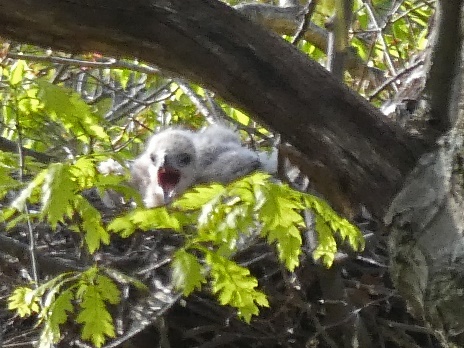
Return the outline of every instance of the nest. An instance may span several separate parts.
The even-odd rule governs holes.
[[[96,263],[118,271],[140,280],[148,287],[148,291],[140,290],[129,284],[121,285],[123,297],[121,303],[111,309],[118,337],[107,342],[105,347],[325,347],[439,347],[432,333],[409,315],[403,300],[392,288],[388,272],[388,258],[384,240],[373,221],[363,219],[359,224],[366,236],[367,246],[363,254],[340,253],[333,267],[327,269],[313,260],[308,245],[301,257],[301,265],[291,274],[278,260],[274,247],[257,238],[245,243],[234,256],[235,261],[247,267],[258,280],[260,289],[268,296],[270,307],[261,309],[259,316],[254,317],[249,325],[241,321],[233,308],[221,306],[206,286],[186,298],[171,286],[170,263],[174,251],[183,244],[183,236],[167,230],[136,233],[127,240],[113,235],[112,242],[93,255],[84,254],[80,236],[63,225],[55,232],[41,222],[33,226],[36,237],[38,268],[42,280],[64,271],[84,269]],[[7,298],[17,285],[30,285],[29,272],[30,267],[27,226],[18,226],[7,235],[0,235],[0,320],[2,332],[0,340],[4,347],[29,347],[36,343],[40,334],[40,327],[35,327],[35,318],[22,319],[6,309]],[[80,340],[80,325],[70,320],[62,326],[62,339],[57,346],[70,347],[90,347],[89,343]],[[108,219],[122,212],[108,209],[100,205],[100,209]]]

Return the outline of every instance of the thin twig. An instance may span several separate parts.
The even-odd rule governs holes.
[[[309,0],[303,8],[301,12],[303,15],[303,17],[299,24],[299,25],[291,42],[293,45],[297,45],[301,40],[304,36],[305,32],[308,30],[311,20],[312,15],[314,12],[315,7],[317,3],[317,0]]]
[[[92,61],[77,59],[45,55],[40,56],[36,55],[19,53],[8,52],[6,56],[7,58],[16,59],[20,59],[39,62],[46,62],[71,65],[82,67],[105,68],[124,69],[128,69],[148,74],[162,74],[158,68],[152,66],[142,65],[137,64],[111,58],[107,58],[107,60],[98,62],[99,61]]]
[[[188,84],[188,83],[180,79],[176,79],[173,81],[178,85],[185,95],[189,97],[189,98],[198,110],[206,119],[210,124],[214,124],[216,120],[215,114],[208,107],[205,102]]]
[[[429,334],[430,335],[434,335],[434,333],[432,329],[426,327],[413,324],[407,324],[381,318],[377,318],[378,322],[391,328],[398,328],[405,331],[406,331]]]
[[[31,221],[29,208],[27,203],[25,203],[24,208],[24,212],[26,216],[29,240],[29,251],[31,263],[32,278],[34,281],[34,286],[37,287],[39,278],[38,275],[38,268],[36,254],[36,248],[34,232]],[[16,129],[18,136],[18,140],[17,144],[19,159],[19,180],[22,184],[24,181],[24,177],[25,157],[23,152],[22,141],[22,131],[20,123],[18,114],[16,112]]]
[[[406,68],[405,68],[396,74],[385,81],[374,91],[372,93],[368,98],[369,101],[371,101],[376,97],[386,88],[396,80],[400,79],[401,78],[406,74],[410,72],[419,66],[424,64],[424,60],[419,60],[410,66]]]
[[[396,75],[396,70],[393,63],[388,51],[388,47],[385,40],[383,36],[382,29],[379,25],[377,19],[371,6],[369,2],[364,0],[364,5],[370,18],[373,25],[377,32],[377,35],[376,35],[379,40],[381,45],[382,45],[385,55],[385,60],[387,64],[387,66],[390,72],[393,76]],[[394,85],[392,85],[395,90],[396,92],[398,88]]]

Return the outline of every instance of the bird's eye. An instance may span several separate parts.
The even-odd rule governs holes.
[[[186,153],[182,153],[178,155],[177,160],[179,165],[181,166],[185,166],[189,165],[192,161],[192,157],[190,154]]]
[[[152,153],[151,155],[150,153],[150,158],[153,163],[156,163],[157,159],[157,158],[156,154]]]

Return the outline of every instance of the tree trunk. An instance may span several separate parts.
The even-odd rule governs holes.
[[[429,89],[432,99],[432,119],[436,121],[436,127],[444,129],[455,127],[439,140],[439,147],[434,151],[422,156],[413,172],[409,175],[402,190],[395,197],[385,218],[385,222],[390,225],[391,276],[398,291],[406,300],[412,314],[427,323],[437,332],[441,334],[443,346],[448,347],[449,336],[460,347],[464,347],[464,241],[463,237],[464,227],[464,112],[462,105],[464,94],[461,82],[464,76],[463,43],[463,29],[462,20],[464,12],[463,1],[450,2],[443,0],[438,20],[446,25],[439,26],[434,50]],[[450,33],[459,37],[461,41],[449,40]],[[435,99],[445,97],[445,103]],[[443,94],[443,86],[449,93]]]
[[[407,302],[412,314],[416,317],[430,323],[433,328],[451,336],[456,336],[460,346],[464,346],[464,311],[464,242],[463,238],[464,222],[464,203],[463,199],[464,187],[464,161],[462,129],[442,139],[443,143],[439,149],[422,157],[416,168],[407,180],[404,187],[394,200],[385,221],[390,225],[391,276],[397,289]]]

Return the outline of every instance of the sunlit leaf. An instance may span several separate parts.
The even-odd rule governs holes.
[[[202,284],[206,282],[204,274],[203,268],[199,262],[198,258],[182,249],[180,249],[175,253],[172,265],[172,277],[174,286],[178,289],[182,290],[184,295],[187,296],[191,293],[196,289],[200,289]]]
[[[9,76],[9,81],[10,85],[15,86],[16,86],[21,82],[22,82],[27,65],[25,61],[23,60],[17,60],[13,65],[11,69],[11,72]]]

